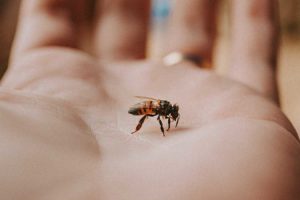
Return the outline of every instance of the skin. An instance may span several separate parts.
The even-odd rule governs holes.
[[[131,19],[131,6],[124,0],[117,0],[103,14],[101,20],[95,15],[92,55],[79,48],[77,29],[84,27],[84,10],[83,1],[76,1],[75,8],[68,6],[68,1],[42,0],[25,0],[22,5],[19,26],[11,56],[10,68],[2,81],[0,93],[0,135],[2,147],[0,153],[0,196],[4,199],[62,199],[66,200],[87,199],[144,199],[148,200],[171,199],[262,199],[266,200],[282,199],[286,200],[299,199],[300,177],[300,148],[297,134],[292,125],[278,107],[275,82],[275,64],[268,59],[274,55],[270,43],[277,35],[273,28],[267,30],[262,43],[249,42],[247,53],[240,53],[245,62],[233,60],[233,73],[229,72],[228,76],[217,75],[213,70],[202,69],[190,62],[182,62],[173,66],[166,66],[161,62],[145,60],[134,60],[145,56],[135,49],[145,47],[145,24],[147,16],[135,8],[136,16],[145,16],[138,19],[134,18],[137,25],[130,28],[131,32],[124,33],[118,25],[126,26],[125,21]],[[180,106],[181,121],[176,129],[172,126],[166,137],[162,136],[156,119],[148,119],[138,134],[130,135],[139,119],[127,114],[128,108],[137,100],[132,97],[138,95],[166,99]],[[234,2],[233,16],[237,13],[234,9],[250,9],[260,1],[251,0],[251,5]],[[262,23],[275,24],[274,18],[270,15],[260,15],[255,19]],[[273,1],[264,0],[265,4],[259,6],[263,13],[269,13],[273,8]],[[250,62],[249,56],[261,64],[257,74],[245,74],[246,70],[253,72],[256,65]],[[106,33],[113,32],[113,38],[99,32],[104,26]],[[189,12],[181,11],[183,19],[192,12],[198,13],[196,9]],[[256,55],[254,45],[265,47]],[[138,2],[139,8],[146,8],[150,4]],[[179,27],[183,20],[171,19]],[[109,47],[106,53],[101,41]],[[236,45],[243,41],[237,37]],[[178,44],[179,49],[189,48]],[[31,27],[41,27],[39,31]],[[241,64],[237,72],[237,63]],[[136,43],[136,47],[130,50]]]

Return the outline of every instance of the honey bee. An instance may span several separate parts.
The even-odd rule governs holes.
[[[177,126],[180,118],[180,114],[178,113],[179,109],[179,106],[175,104],[173,106],[169,101],[156,99],[148,97],[136,96],[136,98],[145,99],[145,101],[143,101],[134,105],[129,109],[128,113],[134,115],[144,115],[139,121],[138,125],[136,127],[135,131],[132,132],[132,134],[138,131],[142,126],[146,118],[151,117],[158,116],[157,119],[159,122],[161,131],[163,134],[164,137],[165,135],[163,124],[160,117],[162,117],[168,119],[168,127],[167,132],[170,128],[171,120],[176,121],[175,129]]]

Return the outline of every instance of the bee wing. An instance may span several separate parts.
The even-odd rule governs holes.
[[[159,100],[154,98],[149,97],[141,96],[134,96],[135,98],[144,99],[156,101]]]

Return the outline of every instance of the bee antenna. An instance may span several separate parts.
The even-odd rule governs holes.
[[[177,127],[180,117],[180,115],[179,113],[176,121],[175,129]]]

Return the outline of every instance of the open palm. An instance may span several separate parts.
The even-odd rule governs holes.
[[[274,197],[296,199],[299,176],[295,175],[300,166],[296,158],[300,156],[296,133],[291,124],[282,113],[276,103],[276,89],[272,82],[263,87],[254,83],[239,81],[240,73],[230,78],[217,75],[212,70],[204,70],[189,62],[183,62],[173,66],[166,66],[162,63],[146,60],[130,61],[123,58],[113,59],[99,59],[78,49],[66,47],[69,39],[68,34],[56,35],[52,32],[25,45],[21,35],[17,41],[10,68],[3,80],[0,95],[0,117],[1,137],[7,146],[1,157],[1,196],[5,199],[150,199],[221,199],[225,197],[229,199],[274,199]],[[181,121],[176,129],[172,126],[166,137],[162,137],[156,118],[148,118],[140,131],[134,135],[129,134],[134,129],[139,119],[127,113],[129,106],[137,102],[136,95],[165,99],[180,106]],[[125,54],[113,48],[113,57],[139,57],[135,50],[128,51],[128,47]],[[247,69],[247,63],[239,67]]]

